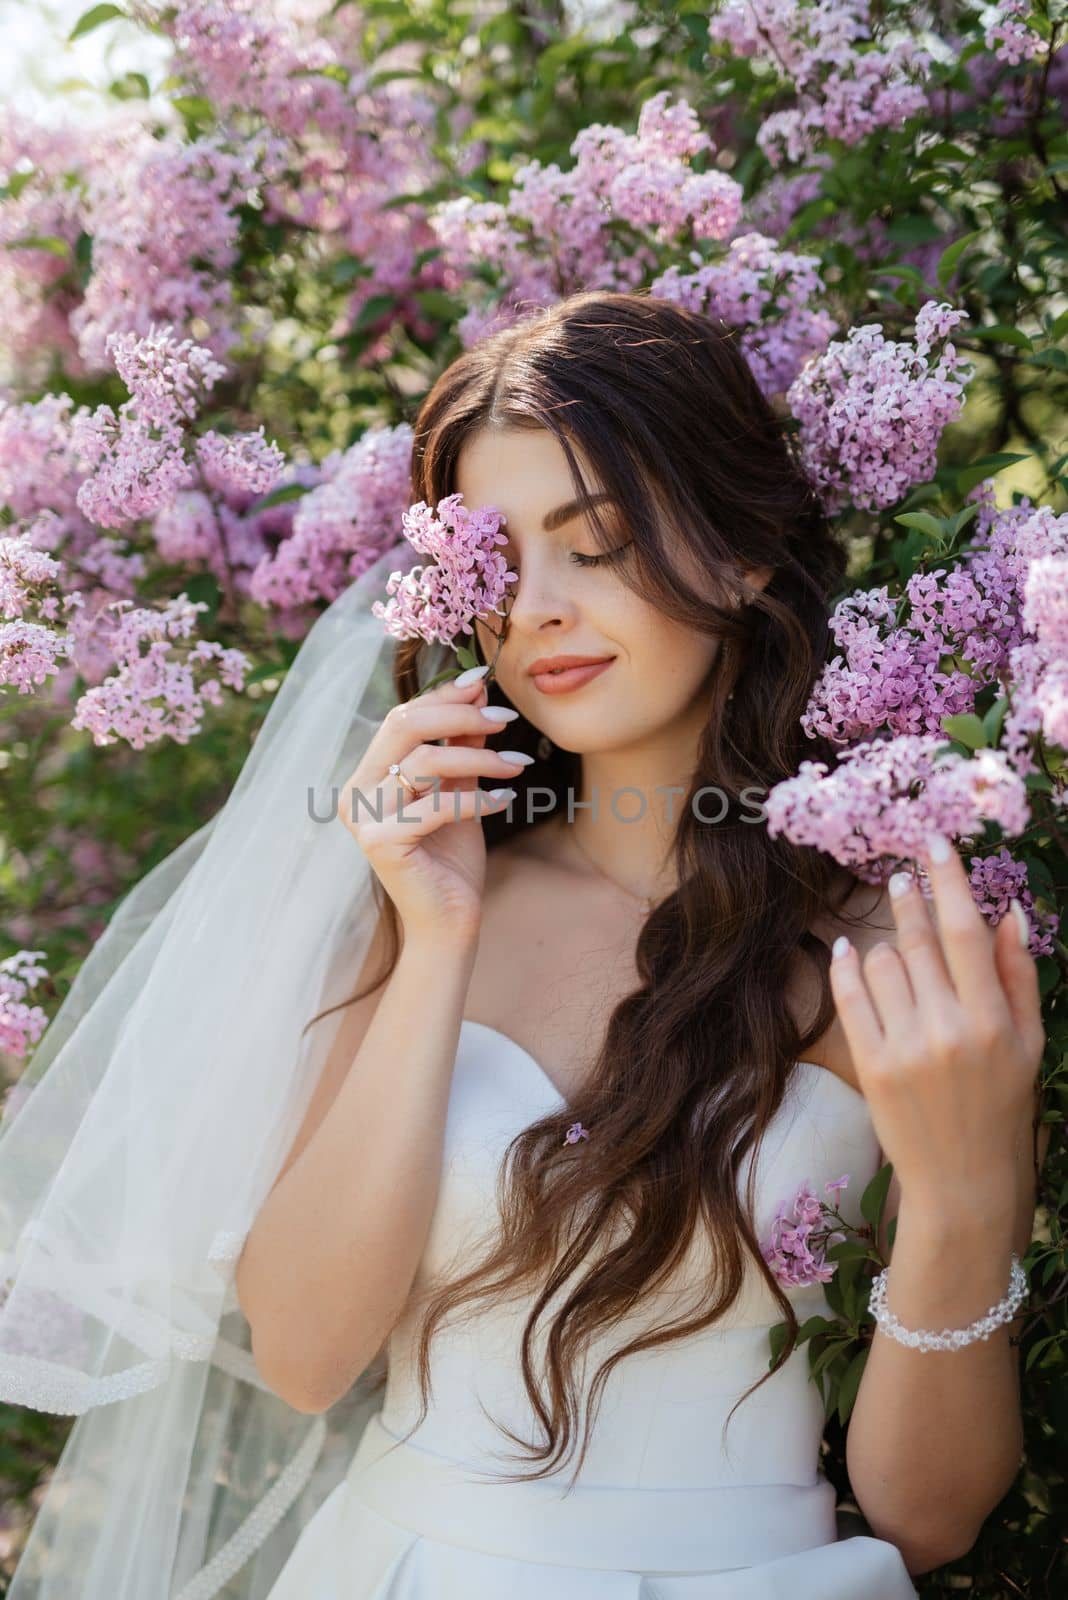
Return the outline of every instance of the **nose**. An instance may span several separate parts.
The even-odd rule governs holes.
[[[546,627],[565,626],[576,619],[578,611],[565,574],[547,561],[536,563],[528,561],[516,582],[509,586],[503,605],[506,615],[506,625],[532,634]]]

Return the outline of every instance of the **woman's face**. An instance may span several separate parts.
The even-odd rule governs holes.
[[[550,430],[482,429],[467,441],[458,461],[455,485],[469,508],[492,506],[503,514],[508,543],[497,547],[519,579],[509,584],[503,604],[508,630],[495,667],[500,684],[517,709],[560,748],[581,753],[624,748],[660,735],[672,725],[703,725],[706,684],[720,642],[684,627],[635,594],[621,579],[634,553],[607,559],[600,555],[592,526],[576,500],[564,450]],[[593,674],[555,679],[530,673],[537,661],[573,655],[607,660],[608,664]],[[493,660],[503,616],[475,623],[483,660]],[[583,475],[593,494],[601,491],[596,475],[576,447]],[[617,549],[630,537],[620,521]],[[612,520],[613,505],[605,500],[602,512]]]

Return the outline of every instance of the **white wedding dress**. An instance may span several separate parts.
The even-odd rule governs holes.
[[[781,1315],[754,1265],[742,1292],[726,1317],[698,1334],[625,1357],[607,1379],[582,1472],[569,1491],[576,1455],[553,1478],[508,1484],[491,1476],[532,1469],[532,1464],[493,1423],[496,1418],[527,1441],[541,1438],[521,1377],[518,1342],[530,1302],[469,1306],[440,1326],[430,1348],[433,1389],[428,1415],[409,1442],[397,1442],[418,1416],[418,1389],[413,1363],[417,1318],[402,1318],[388,1341],[388,1380],[381,1409],[362,1431],[349,1470],[305,1526],[267,1600],[915,1600],[916,1592],[897,1547],[872,1536],[837,1537],[834,1488],[817,1470],[824,1408],[803,1347],[736,1411],[723,1444],[720,1429],[733,1402],[768,1368],[768,1329]],[[473,1241],[496,1215],[495,1180],[504,1148],[519,1129],[564,1103],[541,1067],[525,1049],[492,1027],[466,1019],[450,1092],[441,1187],[417,1283],[450,1263],[473,1264]],[[816,1185],[850,1174],[842,1212],[856,1222],[858,1196],[879,1165],[878,1145],[863,1096],[830,1071],[799,1062],[758,1159],[756,1220],[760,1237],[803,1179]],[[683,1304],[676,1289],[654,1296],[591,1352],[586,1376],[654,1311]],[[827,1310],[821,1285],[789,1291],[799,1319]],[[694,1288],[708,1243],[695,1238],[681,1278]]]

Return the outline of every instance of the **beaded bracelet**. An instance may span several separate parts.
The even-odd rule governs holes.
[[[1028,1295],[1028,1279],[1014,1251],[1011,1256],[1010,1287],[1005,1299],[989,1308],[987,1313],[962,1329],[945,1329],[940,1332],[906,1329],[886,1306],[888,1267],[881,1270],[873,1280],[869,1298],[869,1306],[880,1329],[903,1345],[920,1350],[957,1350],[977,1340],[986,1340],[996,1328],[1011,1321]]]

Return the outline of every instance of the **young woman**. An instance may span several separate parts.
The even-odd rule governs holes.
[[[761,801],[807,757],[834,757],[800,729],[847,563],[728,329],[644,294],[577,296],[461,355],[433,386],[414,427],[413,499],[503,512],[512,585],[499,610],[480,615],[474,641],[487,668],[442,681],[419,640],[397,646],[376,610],[401,550],[383,551],[316,620],[282,681],[226,805],[132,889],[91,952],[23,1075],[28,1094],[0,1131],[0,1399],[77,1417],[7,1593],[14,1600],[578,1600],[905,1600],[915,1574],[963,1552],[1016,1473],[1022,1443],[1011,1322],[1033,1210],[1032,1097],[1043,1041],[1035,969],[1009,918],[988,929],[955,854],[925,856],[931,904],[906,875],[901,897],[767,831]],[[803,1347],[788,1341],[770,1372],[768,1328],[826,1310],[822,1283],[782,1285],[760,1246],[802,1183],[839,1192],[847,1220],[884,1157],[894,1165],[897,1226],[881,1316],[848,1428],[848,1471],[868,1531],[840,1538],[833,1487],[819,1469],[824,1408]],[[910,1336],[945,1327],[961,1337],[914,1349]]]
[[[380,1358],[388,1373],[382,1405],[362,1430],[349,1470],[302,1532],[269,1600],[490,1600],[513,1598],[895,1600],[916,1593],[909,1577],[963,1553],[1017,1471],[1021,1447],[1016,1362],[1006,1323],[952,1351],[916,1349],[877,1333],[850,1422],[847,1465],[870,1534],[839,1539],[833,1490],[818,1468],[824,1411],[801,1347],[768,1372],[768,1326],[822,1310],[822,1285],[784,1290],[761,1257],[760,1241],[784,1198],[849,1174],[848,1209],[885,1158],[896,1165],[890,1307],[906,1329],[963,1328],[1006,1295],[1012,1252],[1026,1248],[1033,1209],[1031,1107],[1042,1036],[1033,964],[1007,928],[986,928],[955,853],[926,855],[933,910],[913,881],[895,899],[824,857],[767,834],[761,797],[820,749],[799,723],[827,650],[829,613],[846,565],[783,432],[726,329],[646,295],[588,293],[483,341],[443,373],[416,420],[413,494],[432,505],[451,492],[504,513],[512,593],[475,627],[482,667],[421,692],[420,643],[402,645],[394,665],[398,701],[371,738],[342,795],[341,814],[381,887],[376,931],[302,1125],[244,1243],[235,1278],[261,1375],[296,1410],[324,1413]]]

